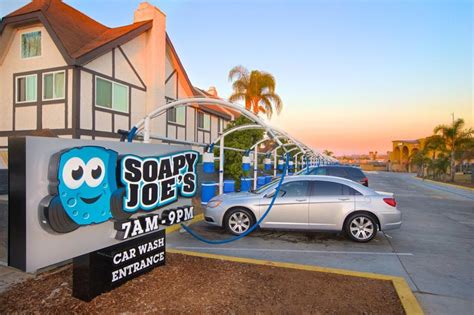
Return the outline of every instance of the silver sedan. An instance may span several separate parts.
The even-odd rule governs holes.
[[[367,242],[374,238],[378,230],[387,230],[401,227],[401,212],[397,209],[397,205],[392,193],[378,192],[350,180],[331,176],[303,175],[301,176],[289,176],[285,178],[273,207],[260,225],[261,228],[296,230],[334,231],[344,231],[350,239],[359,242]],[[268,208],[270,202],[276,191],[278,180],[274,181],[252,192],[245,192],[225,194],[214,197],[207,204],[204,215],[207,223],[223,227],[232,234],[239,235],[245,232],[261,218]]]

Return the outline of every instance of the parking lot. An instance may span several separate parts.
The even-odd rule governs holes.
[[[416,179],[411,174],[375,172],[368,174],[370,186],[377,190],[394,192],[403,215],[403,224],[401,229],[378,234],[376,238],[367,244],[359,244],[349,241],[342,234],[289,232],[260,230],[241,240],[224,245],[207,245],[196,240],[186,233],[176,233],[168,236],[167,246],[179,249],[253,258],[338,268],[400,276],[405,278],[415,293],[425,311],[429,314],[472,314],[474,309],[474,193],[470,191],[438,185]],[[203,221],[192,226],[197,232],[210,239],[221,239],[231,237],[218,228],[208,226]]]

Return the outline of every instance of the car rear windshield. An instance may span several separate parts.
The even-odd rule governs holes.
[[[355,168],[346,168],[346,171],[350,177],[354,179],[359,180],[366,177],[363,172],[359,169]]]
[[[345,170],[345,168],[341,167],[331,167],[327,169],[327,175],[328,175],[339,177],[348,177],[348,175]]]

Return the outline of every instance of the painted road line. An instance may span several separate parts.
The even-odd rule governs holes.
[[[378,252],[356,251],[335,251],[313,250],[307,250],[285,249],[276,249],[254,248],[242,248],[220,247],[197,247],[181,246],[173,247],[180,250],[205,250],[228,251],[238,251],[273,252],[279,252],[286,253],[290,252],[295,253],[305,253],[328,254],[338,254],[361,255],[365,255],[398,256],[413,256],[413,253],[405,253],[383,252]]]

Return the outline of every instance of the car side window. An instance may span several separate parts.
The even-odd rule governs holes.
[[[355,168],[347,168],[346,171],[351,178],[356,180],[360,180],[364,178],[365,177],[364,173],[360,170]]]
[[[342,184],[326,181],[313,181],[312,184],[311,196],[338,196],[343,195],[343,186]]]
[[[308,181],[292,181],[294,182],[289,182],[282,185],[280,189],[280,197],[306,197],[308,194]]]
[[[344,169],[341,167],[332,167],[334,168],[329,168],[327,172],[328,174],[329,175],[339,177],[346,177],[348,176]]]
[[[342,194],[344,195],[348,195],[352,196],[357,195],[363,195],[360,192],[353,188],[346,185],[342,185]]]

